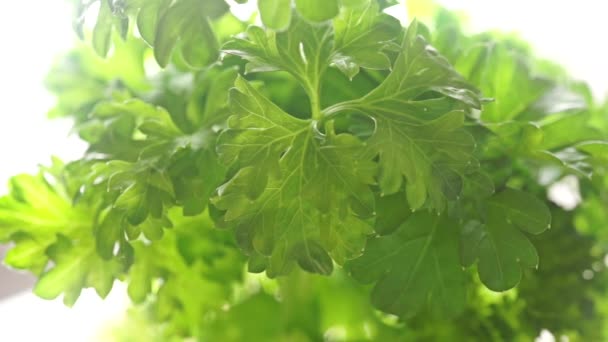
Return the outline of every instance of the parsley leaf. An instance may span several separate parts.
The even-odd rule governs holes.
[[[319,112],[319,90],[321,77],[328,65],[328,61],[332,52],[332,36],[331,25],[327,23],[316,25],[312,25],[301,18],[294,16],[288,29],[283,32],[276,32],[272,30],[265,30],[260,27],[252,26],[247,29],[247,39],[237,38],[226,43],[223,47],[224,52],[239,56],[249,61],[245,71],[253,72],[281,70],[286,71],[295,77],[304,89],[309,97],[313,111]]]
[[[291,0],[258,0],[258,6],[262,21],[266,27],[277,30],[282,30],[287,28],[290,24],[292,11],[291,6]]]
[[[107,129],[100,141],[89,139],[95,152],[104,152],[124,160],[98,161],[92,166],[91,182],[84,190],[96,191],[100,187],[104,187],[110,196],[101,208],[108,211],[107,216],[100,221],[96,231],[105,243],[98,245],[103,256],[110,258],[113,243],[123,236],[121,232],[125,231],[130,239],[136,239],[143,230],[147,238],[155,240],[162,236],[162,227],[172,227],[166,216],[168,208],[178,205],[182,207],[185,215],[197,215],[205,209],[208,199],[222,180],[225,172],[211,147],[215,140],[215,134],[206,127],[191,135],[185,134],[173,124],[171,117],[164,109],[152,106],[138,100],[130,100],[121,103],[101,103],[96,108],[95,115],[102,118],[102,124],[121,122],[129,122],[117,127],[118,133]],[[137,132],[144,135],[145,139],[133,139]],[[132,154],[127,147],[133,148]]]
[[[386,52],[390,49],[390,44],[400,30],[398,23],[394,18],[379,13],[378,4],[374,1],[364,1],[364,5],[344,8],[339,16],[335,18],[333,23],[335,34],[335,53],[331,63],[351,79],[356,76],[361,68],[384,70],[391,68],[391,61]]]
[[[167,322],[170,328],[178,331],[186,329],[195,332],[204,322],[204,314],[217,310],[229,300],[233,290],[225,284],[237,284],[242,280],[243,258],[229,232],[215,229],[206,214],[185,218],[176,211],[172,211],[169,216],[176,226],[160,240],[150,244],[139,241],[133,242],[134,256],[133,264],[128,272],[128,294],[135,303],[143,303],[153,297],[153,311],[157,319]],[[202,291],[206,296],[199,296]]]
[[[325,111],[329,116],[337,112],[351,110],[361,112],[373,119],[375,123],[375,132],[367,142],[368,153],[373,156],[378,155],[380,166],[379,186],[386,195],[400,191],[405,176],[409,204],[412,209],[417,209],[426,204],[440,211],[445,207],[445,199],[453,200],[459,197],[462,189],[463,177],[468,166],[473,162],[474,138],[463,129],[465,113],[456,109],[477,108],[481,105],[475,89],[469,86],[459,74],[440,56],[433,51],[417,33],[416,23],[412,23],[404,39],[401,52],[396,61],[392,71],[378,87],[362,98],[333,106]],[[439,93],[447,97],[426,99],[420,97],[430,92]]]
[[[106,261],[96,253],[96,244],[92,230],[94,210],[86,203],[81,203],[73,207],[70,198],[62,181],[62,174],[50,169],[35,176],[23,175],[12,178],[10,194],[0,198],[0,241],[5,242],[13,240],[16,244],[8,253],[4,262],[13,267],[28,270],[39,276],[34,292],[42,298],[53,299],[64,293],[64,304],[73,305],[84,287],[93,287],[101,297],[105,297],[111,290],[114,280],[126,267],[125,259],[116,258]]]
[[[437,315],[452,316],[460,312],[465,305],[465,276],[458,262],[458,232],[455,226],[450,224],[445,215],[439,216],[426,212],[412,214],[393,234],[370,239],[367,244],[365,254],[361,257],[347,263],[346,267],[355,279],[364,283],[376,283],[372,292],[372,304],[383,311],[404,317],[410,317],[426,307]]]
[[[336,16],[339,12],[339,0],[295,0],[295,5],[300,14],[305,18],[311,21],[316,22],[320,22],[331,19]]]
[[[85,287],[106,297],[116,279],[124,282],[139,317],[129,316],[130,331],[123,340],[287,340],[292,341],[533,340],[543,328],[572,339],[603,340],[601,299],[605,297],[605,204],[608,197],[606,104],[596,104],[587,86],[571,80],[559,66],[536,58],[528,45],[513,36],[494,33],[466,35],[457,15],[439,9],[435,28],[413,21],[407,29],[384,11],[397,0],[258,0],[261,26],[250,26],[257,16],[241,21],[230,7],[247,0],[73,0],[77,7],[75,26],[81,37],[91,40],[92,49],[82,44],[56,64],[46,83],[59,99],[50,115],[74,120],[74,132],[90,146],[82,159],[65,165],[57,160],[34,176],[22,175],[11,179],[9,195],[0,198],[0,243],[12,243],[4,262],[14,268],[32,271],[39,279],[34,292],[47,299],[61,296],[71,306]],[[573,212],[547,205],[546,190],[565,173],[580,192],[582,202]],[[426,19],[438,6],[414,0],[407,3],[410,14]],[[100,5],[91,33],[83,25],[92,4]],[[142,321],[154,327],[143,333]],[[156,58],[161,70],[148,63]]]
[[[494,101],[487,104],[482,113],[483,120],[487,122],[501,122],[513,119],[522,114],[527,107],[531,105],[543,94],[549,90],[550,84],[548,80],[534,74],[520,52],[503,44],[489,41],[485,43],[480,43],[466,51],[455,63],[455,68],[480,89],[485,96],[493,97]],[[517,92],[513,92],[513,84],[520,88]]]
[[[269,257],[267,269],[270,276],[285,273],[293,260],[309,271],[325,274],[331,273],[333,266],[329,254],[339,263],[356,256],[361,252],[369,226],[363,219],[373,214],[374,198],[368,186],[374,182],[375,164],[370,160],[361,159],[358,154],[363,144],[355,137],[348,134],[335,134],[332,125],[328,124],[323,133],[314,121],[297,119],[284,112],[264,97],[243,79],[239,78],[231,94],[232,111],[236,114],[229,121],[229,129],[220,136],[218,146],[219,155],[229,163],[236,162],[239,170],[230,181],[222,186],[214,203],[220,210],[225,211],[224,220],[235,225],[242,247]]]
[[[115,27],[123,38],[127,36],[130,16],[136,17],[137,26],[139,31],[146,42],[154,47],[154,55],[160,66],[165,67],[171,58],[173,50],[178,47],[179,55],[188,66],[199,69],[216,61],[219,55],[219,44],[209,19],[215,19],[225,14],[229,8],[224,0],[209,0],[205,1],[189,0],[149,0],[145,1],[137,0],[112,1],[100,0],[87,1],[83,0],[75,0],[77,20],[75,27],[80,36],[84,37],[83,28],[87,10],[95,2],[100,2],[100,10],[96,20],[92,36],[92,44],[96,52],[101,56],[105,57],[110,50],[112,39],[112,33]]]
[[[209,22],[209,18],[224,12],[228,9],[224,1],[218,0],[203,1],[193,0],[181,0],[174,3],[166,9],[158,19],[154,43],[154,53],[159,65],[163,67],[167,65],[174,47],[178,44],[181,55],[187,64],[195,68],[203,67],[217,60],[219,53],[219,43]]]
[[[239,56],[249,61],[245,71],[250,72],[272,71],[279,70],[286,71],[296,78],[307,94],[311,104],[313,117],[320,119],[319,94],[322,77],[330,65],[335,66],[350,78],[354,77],[361,67],[373,69],[390,69],[390,62],[384,52],[389,44],[399,33],[400,29],[395,19],[379,14],[377,6],[370,2],[365,8],[356,7],[347,9],[336,18],[333,23],[329,22],[313,25],[297,15],[293,16],[287,30],[279,32],[254,26],[248,28],[246,38],[237,38],[226,43],[223,48],[224,52]]]
[[[522,231],[532,234],[539,234],[550,227],[551,215],[548,208],[540,201],[529,194],[511,189],[507,189],[495,195],[488,200],[487,207],[487,218],[485,224],[473,221],[463,227],[462,236],[461,254],[463,265],[468,266],[472,264],[479,258],[478,271],[482,282],[489,288],[496,291],[504,291],[516,286],[522,276],[522,267],[538,267],[538,255],[535,248]]]

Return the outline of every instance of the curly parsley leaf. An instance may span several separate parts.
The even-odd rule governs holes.
[[[110,292],[114,281],[127,266],[126,254],[122,253],[122,257],[106,261],[96,253],[96,242],[93,232],[94,211],[88,203],[80,203],[73,206],[62,180],[62,175],[51,170],[41,172],[38,176],[23,175],[12,178],[10,193],[0,199],[0,242],[14,241],[15,245],[7,254],[5,261],[9,266],[30,271],[40,277],[33,291],[41,297],[47,299],[54,299],[63,293],[66,305],[73,305],[84,288],[93,287],[102,298]]]
[[[203,325],[205,313],[217,311],[228,302],[232,292],[231,287],[225,285],[239,283],[242,279],[244,262],[242,256],[229,232],[215,229],[210,219],[205,215],[184,218],[178,211],[172,211],[169,216],[176,226],[160,240],[150,244],[139,241],[133,243],[134,255],[133,265],[128,272],[128,294],[134,303],[151,302],[155,317],[161,321],[166,321],[170,329],[195,331]],[[199,296],[202,291],[206,296]]]
[[[172,227],[166,216],[168,209],[177,205],[182,207],[184,215],[197,215],[205,209],[208,199],[223,179],[225,170],[220,164],[212,148],[215,141],[215,133],[206,127],[193,134],[186,134],[174,125],[170,116],[164,109],[152,106],[139,100],[129,100],[125,102],[100,103],[96,108],[95,115],[100,121],[89,121],[87,125],[99,124],[108,128],[99,131],[104,134],[97,138],[91,131],[88,135],[93,153],[105,153],[115,158],[127,160],[99,160],[92,167],[90,184],[84,190],[97,191],[101,186],[109,195],[106,205],[108,213],[100,223],[96,230],[105,243],[99,245],[101,255],[110,258],[114,239],[121,239],[123,230],[129,239],[136,239],[142,231],[148,239],[156,240],[162,236],[162,227]]]

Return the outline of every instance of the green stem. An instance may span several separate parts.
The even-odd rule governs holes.
[[[323,119],[323,114],[321,108],[319,90],[318,81],[314,84],[308,83],[306,87],[306,92],[310,100],[312,119],[316,121]]]
[[[338,103],[331,106],[323,110],[321,114],[323,116],[323,120],[328,120],[339,114],[349,110],[356,111],[357,109],[355,105],[356,105],[357,101],[352,100],[354,101],[347,101]]]

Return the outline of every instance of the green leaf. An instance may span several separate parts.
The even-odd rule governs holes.
[[[328,20],[334,18],[339,12],[339,5],[338,0],[295,0],[296,8],[302,16],[308,20],[315,22],[320,22]]]
[[[42,273],[47,263],[48,258],[45,254],[48,245],[43,242],[39,242],[30,238],[24,238],[20,239],[16,239],[16,245],[6,253],[3,263],[17,269],[25,269],[30,270],[33,274],[38,274]]]
[[[455,68],[480,89],[484,96],[491,97],[493,101],[485,105],[481,115],[483,120],[487,122],[502,122],[514,119],[523,114],[525,110],[541,97],[552,86],[548,80],[535,75],[530,69],[524,55],[512,48],[506,43],[491,41],[477,44],[465,51],[460,59],[455,64]]]
[[[255,164],[269,171],[277,167],[277,163],[280,156],[280,152],[285,150],[299,132],[306,130],[308,122],[295,118],[284,112],[277,106],[265,98],[244,79],[239,77],[230,93],[230,101],[231,111],[236,114],[230,118],[228,124],[235,129],[223,132],[219,141],[218,152],[222,160],[226,163],[238,162],[241,167]],[[248,126],[258,125],[258,129],[263,129],[266,134],[262,135],[252,130],[247,130]],[[242,139],[242,143],[234,144],[233,139]],[[277,139],[271,139],[271,143],[266,143],[270,137]],[[232,143],[224,143],[225,139]],[[264,176],[259,181],[264,182]]]
[[[99,254],[103,259],[108,260],[115,256],[115,247],[122,238],[121,234],[124,226],[123,217],[114,213],[107,213],[99,225],[95,226],[94,232],[96,240],[96,247]]]
[[[141,183],[137,182],[128,187],[117,199],[114,204],[115,208],[125,210],[128,219],[131,224],[137,225],[143,222],[148,217],[147,188]]]
[[[505,220],[507,222],[515,226],[519,229],[532,234],[540,234],[550,227],[551,215],[548,209],[544,203],[531,195],[525,192],[508,189],[492,197],[489,202],[490,211],[496,209]]]
[[[592,169],[589,156],[576,150],[575,148],[566,148],[566,149],[554,152],[544,151],[539,151],[534,154],[535,159],[539,161],[544,161],[554,165],[560,167],[569,172],[578,175],[582,177],[591,178],[592,174]]]
[[[305,241],[294,247],[294,256],[301,268],[309,272],[325,275],[330,275],[333,270],[333,262],[331,258],[327,253],[323,247],[314,241]]]
[[[128,273],[127,280],[129,297],[136,303],[141,303],[147,298],[153,298],[153,310],[160,319],[167,315],[165,324],[176,327],[185,324],[193,329],[202,323],[204,313],[217,310],[229,299],[233,292],[232,286],[241,281],[244,261],[229,232],[216,229],[206,214],[192,217],[183,217],[178,211],[172,210],[168,217],[175,223],[175,227],[163,235],[161,239],[150,244],[139,241],[133,243],[134,253],[134,262]],[[204,292],[206,296],[199,296]]]
[[[485,239],[487,235],[484,229],[483,224],[475,220],[471,220],[464,224],[461,228],[460,255],[461,264],[466,267],[470,267],[476,262],[478,253],[478,246],[481,241]]]
[[[117,98],[126,91],[144,92],[150,89],[150,85],[147,81],[143,65],[144,54],[146,50],[144,42],[130,38],[125,41],[115,40],[114,51],[112,55],[106,59],[98,57],[95,52],[85,46],[81,46],[68,54],[54,65],[45,81],[46,87],[57,96],[57,104],[48,114],[52,117],[73,117],[78,124],[85,120],[97,103]]]
[[[385,312],[408,318],[426,308],[437,315],[454,316],[463,310],[465,302],[465,275],[458,262],[458,233],[455,226],[450,223],[445,216],[439,216],[426,212],[414,213],[394,234],[369,239],[363,256],[347,263],[346,267],[354,278],[364,283],[375,283],[372,293],[372,302],[374,306]]]
[[[375,133],[368,141],[368,150],[370,154],[378,154],[380,158],[380,168],[379,185],[385,194],[393,194],[401,189],[403,176],[407,179],[406,187],[410,208],[417,209],[424,205],[428,198],[431,207],[441,210],[446,199],[451,200],[457,199],[461,194],[464,170],[472,161],[472,155],[475,145],[474,139],[461,128],[464,121],[464,112],[450,112],[434,120],[418,124],[413,120],[408,124],[407,112],[397,112],[389,109],[385,111],[377,111],[374,116],[377,120]],[[413,111],[424,109],[416,106],[424,106],[426,103],[418,103],[409,108]]]
[[[111,39],[113,26],[113,15],[111,10],[109,1],[101,1],[100,8],[96,23],[93,32],[92,43],[96,53],[102,57],[106,56],[110,48]]]
[[[362,159],[357,155],[363,145],[356,137],[346,134],[335,134],[332,125],[328,125],[323,133],[313,122],[294,118],[265,98],[243,79],[239,78],[231,94],[232,109],[235,114],[229,121],[229,129],[220,136],[217,150],[224,161],[234,164],[239,170],[234,177],[220,188],[214,203],[219,209],[225,211],[224,220],[235,226],[241,246],[246,250],[270,256],[268,275],[286,273],[290,260],[296,260],[308,271],[324,273],[331,269],[326,254],[331,255],[338,263],[356,256],[361,252],[369,226],[361,219],[373,213],[373,195],[367,184],[372,184],[375,167],[371,160]],[[346,234],[345,226],[351,230]]]
[[[53,299],[65,292],[64,303],[70,306],[74,304],[82,289],[88,286],[93,286],[100,297],[105,298],[112,288],[114,280],[121,271],[123,267],[118,260],[105,261],[98,256],[95,252],[94,246],[84,244],[76,244],[61,236],[49,252],[51,259],[55,262],[55,266],[41,275],[39,280],[35,286],[34,291],[37,295],[45,299]]]
[[[391,68],[391,62],[385,51],[387,46],[400,34],[401,28],[397,20],[387,15],[380,14],[377,1],[365,1],[364,5],[343,9],[339,16],[335,18],[333,23],[335,34],[335,52],[331,63],[351,79],[358,74],[361,67],[370,69],[381,70]]]
[[[219,55],[219,44],[207,17],[215,16],[224,10],[215,7],[220,3],[227,5],[222,1],[217,0],[201,2],[194,0],[181,0],[170,6],[158,20],[154,42],[154,55],[160,66],[165,67],[169,62],[174,47],[179,44],[181,53],[186,63],[195,68],[201,68],[216,61]]]
[[[397,21],[379,12],[377,7],[370,3],[368,7],[347,7],[343,14],[332,23],[312,24],[297,15],[293,16],[290,25],[286,30],[279,32],[254,26],[248,28],[246,38],[237,38],[226,43],[222,49],[226,53],[239,56],[247,60],[246,72],[264,72],[280,70],[290,73],[299,83],[308,97],[311,116],[317,120],[321,118],[321,87],[323,78],[329,66],[335,66],[350,78],[354,77],[362,67],[372,69],[390,69],[390,61],[385,52],[399,34],[400,28]]]
[[[167,0],[147,0],[143,2],[137,17],[137,24],[138,30],[142,37],[149,45],[153,46],[155,41],[156,32],[159,18],[169,5],[171,1]]]
[[[403,192],[399,192],[394,194],[385,196],[376,196],[376,220],[374,229],[378,234],[383,235],[391,234],[400,227],[403,222],[410,216],[412,212],[408,205],[407,198]]]
[[[588,141],[576,145],[576,149],[586,153],[597,159],[605,161],[608,160],[608,141]]]
[[[543,130],[533,123],[516,121],[510,121],[496,124],[489,124],[485,126],[493,133],[485,144],[485,155],[489,157],[494,157],[505,154],[515,157],[529,157],[538,151],[544,138]]]
[[[8,251],[4,262],[11,267],[27,270],[39,275],[47,264],[49,259],[45,251],[54,244],[59,234],[77,237],[84,233],[90,233],[90,215],[87,207],[80,207],[73,209],[65,189],[60,186],[52,187],[45,178],[56,180],[55,175],[42,173],[37,176],[23,175],[13,177],[10,182],[10,190],[9,194],[0,198],[0,242],[8,242],[12,240],[16,245]]]
[[[471,265],[478,258],[478,271],[482,282],[490,289],[496,291],[504,291],[512,288],[518,284],[522,276],[522,267],[538,267],[538,255],[535,248],[522,231],[532,234],[540,234],[550,227],[551,215],[544,203],[529,194],[515,190],[507,189],[495,195],[488,200],[486,219],[485,223],[471,222],[464,226],[462,231],[461,250],[462,261],[465,266]]]
[[[494,194],[495,190],[494,184],[492,180],[489,175],[482,171],[476,171],[472,173],[467,175],[467,182],[465,185],[470,196],[478,198],[485,198],[489,197]]]
[[[568,147],[587,140],[600,140],[606,138],[606,133],[598,130],[590,125],[590,120],[589,115],[582,114],[574,114],[565,116],[553,121],[546,123],[541,126],[544,134],[544,138],[542,144],[542,148],[550,150]]]
[[[98,223],[96,230],[98,237],[98,252],[105,258],[111,258],[114,244],[121,241],[125,234],[130,239],[136,239],[142,231],[149,240],[157,240],[163,235],[163,229],[171,226],[166,217],[168,208],[178,205],[182,207],[184,215],[196,215],[201,213],[207,205],[210,196],[224,179],[225,170],[212,149],[217,134],[205,126],[213,124],[218,111],[226,109],[226,97],[202,102],[198,104],[209,113],[202,113],[200,130],[188,135],[176,126],[171,115],[164,109],[136,99],[99,103],[90,115],[92,121],[108,127],[103,136],[90,136],[89,140],[93,143],[89,150],[124,160],[99,161],[93,164],[89,177],[90,181],[84,188],[85,194],[93,194],[101,188],[109,193],[101,208],[109,211],[105,219]],[[229,73],[228,78],[234,77],[234,73]]]
[[[252,26],[247,29],[247,39],[237,38],[225,44],[223,48],[224,52],[239,56],[249,61],[246,70],[252,72],[283,70],[292,74],[309,93],[316,91],[324,71],[328,66],[328,62],[332,52],[332,33],[329,23],[313,25],[294,15],[288,29],[282,32],[276,32],[272,30],[265,30],[256,26]]]
[[[96,253],[95,240],[92,228],[94,210],[88,203],[82,202],[73,207],[64,182],[66,175],[63,165],[59,164],[57,170],[49,169],[43,171],[37,176],[21,175],[12,179],[10,194],[0,198],[0,242],[14,241],[15,245],[7,254],[5,261],[8,266],[31,271],[40,277],[34,289],[35,293],[46,299],[53,299],[64,293],[64,302],[68,305],[72,305],[83,288],[93,287],[101,297],[105,297],[112,287],[113,282],[124,269],[124,265],[118,258],[106,262]]]
[[[367,151],[371,157],[378,156],[380,166],[379,185],[384,194],[396,193],[400,190],[405,176],[409,204],[412,209],[417,209],[426,204],[430,207],[441,211],[445,204],[445,199],[454,200],[460,196],[465,169],[472,163],[475,141],[472,136],[463,129],[465,113],[454,109],[479,108],[479,100],[475,90],[465,82],[443,58],[430,49],[421,37],[417,36],[416,25],[414,22],[408,30],[402,46],[402,50],[396,61],[392,71],[380,85],[363,98],[338,105],[327,110],[328,114],[338,111],[353,110],[364,113],[374,120],[376,126],[374,134],[367,142]],[[427,99],[419,97],[430,92],[441,94],[446,97]]]
[[[525,118],[534,120],[545,119],[552,121],[560,116],[573,115],[584,116],[585,111],[588,110],[588,106],[583,95],[576,92],[564,86],[556,86],[548,91],[535,102],[526,112]]]
[[[192,125],[198,128],[204,127],[208,128],[215,124],[223,124],[229,115],[228,102],[229,89],[233,87],[238,71],[236,68],[229,68],[225,69],[217,67],[212,67],[205,71],[200,77],[196,88],[193,92],[192,97],[187,108],[187,115]]]
[[[137,16],[137,27],[144,41],[153,46],[157,62],[163,67],[168,64],[175,46],[179,47],[179,55],[177,59],[186,63],[189,67],[197,69],[204,67],[216,61],[219,55],[219,43],[213,31],[210,21],[222,17],[230,8],[224,0],[210,0],[206,1],[190,0],[150,0],[145,1],[135,0],[113,1],[101,0],[99,13],[93,30],[92,45],[99,56],[106,57],[111,45],[113,28],[117,29],[122,38],[126,39],[129,32],[129,18]],[[94,1],[87,3],[76,1],[77,5],[75,30],[83,37],[82,29],[86,10]]]
[[[292,11],[291,6],[291,0],[260,0],[258,3],[258,9],[259,9],[262,21],[266,27],[279,31],[287,28],[290,24]]]

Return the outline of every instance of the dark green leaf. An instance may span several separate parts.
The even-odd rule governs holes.
[[[468,265],[472,264],[476,258],[479,258],[478,269],[481,280],[489,289],[496,291],[505,291],[518,284],[522,276],[522,267],[538,267],[538,255],[535,248],[522,231],[533,234],[539,234],[549,228],[551,219],[551,214],[543,202],[524,192],[508,189],[495,195],[488,200],[487,206],[486,223],[470,222],[465,225],[462,231],[461,251],[463,264]]]
[[[414,213],[393,235],[369,239],[363,256],[347,263],[346,267],[355,279],[365,283],[376,283],[372,292],[372,303],[380,310],[404,317],[410,317],[427,307],[437,315],[452,316],[459,313],[464,308],[465,298],[464,273],[458,262],[458,233],[456,227],[450,223],[445,216],[439,216],[426,212]]]

